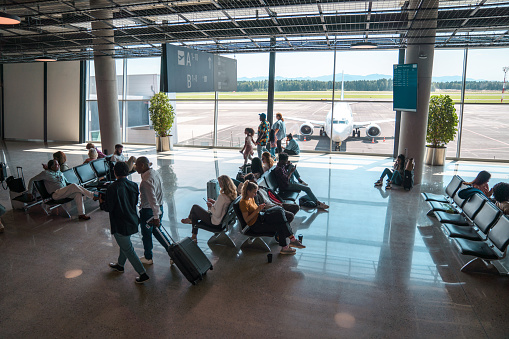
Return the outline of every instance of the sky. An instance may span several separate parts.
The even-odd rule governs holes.
[[[333,74],[333,51],[324,51],[322,52],[276,52],[276,76],[291,78],[320,76]],[[393,64],[397,63],[398,51],[375,51],[345,51],[337,52],[336,71],[337,75],[342,72],[352,75],[362,75],[377,74],[392,75]],[[481,80],[502,81],[504,74],[501,67],[509,66],[509,48],[493,48],[491,49],[471,49],[468,53],[468,63],[467,78]],[[230,54],[225,56],[237,59],[237,78],[248,78],[268,76],[269,53],[239,54]],[[451,50],[437,49],[435,52],[433,77],[448,76],[462,76],[464,50]],[[128,60],[128,74],[159,74],[160,64],[160,58],[141,58]],[[117,71],[120,75],[122,71],[122,61],[117,59]]]

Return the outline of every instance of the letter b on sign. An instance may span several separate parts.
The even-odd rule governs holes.
[[[190,74],[187,74],[187,88],[191,88],[192,83],[191,80],[192,79]]]

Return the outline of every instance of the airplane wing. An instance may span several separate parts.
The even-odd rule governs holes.
[[[312,124],[316,127],[322,127],[325,125],[325,121],[321,121],[311,120],[306,119],[296,118],[286,116],[283,118],[290,120],[292,120],[302,122],[307,122]]]
[[[393,122],[396,120],[394,119],[388,119],[384,120],[377,120],[365,122],[355,122],[354,120],[353,127],[354,129],[359,128],[364,128],[370,125],[376,123]]]

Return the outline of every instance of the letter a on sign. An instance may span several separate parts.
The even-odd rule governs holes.
[[[191,59],[190,54],[188,51],[187,56],[186,66],[191,66]]]

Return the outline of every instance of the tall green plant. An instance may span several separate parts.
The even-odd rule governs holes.
[[[454,105],[454,103],[449,95],[435,95],[430,98],[426,141],[433,147],[442,147],[454,139],[457,131],[458,119]]]
[[[150,105],[149,109],[150,116],[156,135],[162,137],[169,136],[170,131],[174,121],[175,115],[174,110],[167,95],[163,92],[159,92],[153,96],[150,100]]]

